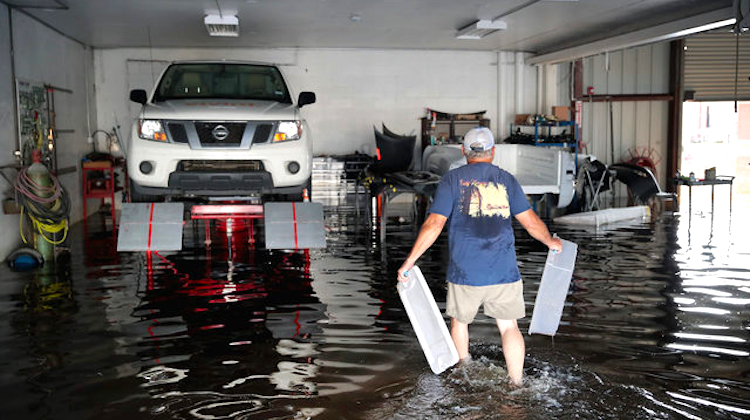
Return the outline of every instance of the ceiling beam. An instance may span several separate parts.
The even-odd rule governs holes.
[[[36,9],[48,11],[57,10],[69,10],[68,5],[64,3],[60,0],[39,0],[35,1],[23,0],[14,0],[2,0],[0,3],[5,4],[10,7],[14,7],[20,9]]]
[[[527,59],[527,63],[533,65],[553,64],[567,62],[597,54],[648,44],[682,38],[694,34],[734,24],[734,9],[730,7],[689,17],[601,40],[579,46],[568,48],[553,52],[534,56]]]

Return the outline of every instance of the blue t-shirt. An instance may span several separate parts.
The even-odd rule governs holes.
[[[450,259],[447,272],[447,280],[458,285],[482,286],[509,283],[521,280],[516,260],[515,243],[511,217],[528,210],[530,206],[518,181],[509,173],[490,163],[472,163],[452,170],[443,176],[438,186],[430,212],[439,214],[449,217],[449,243]]]

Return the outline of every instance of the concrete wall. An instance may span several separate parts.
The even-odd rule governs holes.
[[[87,142],[88,132],[88,108],[86,74],[93,71],[90,51],[77,42],[59,34],[26,15],[0,4],[0,82],[0,151],[0,165],[7,165],[16,163],[13,153],[17,148],[13,88],[14,81],[11,69],[11,21],[16,78],[43,83],[70,90],[72,93],[55,92],[56,121],[58,130],[73,131],[59,133],[57,155],[59,169],[76,168],[74,172],[59,176],[60,180],[70,195],[72,207],[70,217],[71,223],[80,220],[82,213],[80,163],[81,157],[91,149]],[[0,214],[0,231],[6,233],[0,243],[0,260],[4,259],[8,253],[19,246],[21,242],[18,232],[19,216]],[[10,188],[4,180],[0,180],[0,189],[4,192]],[[6,174],[13,175],[12,171],[6,169]]]
[[[0,64],[0,110],[0,150],[6,151],[5,153],[0,153],[0,167],[14,163],[13,153],[7,151],[15,150],[15,135],[12,74],[11,68],[9,64],[11,59],[9,28],[9,9],[4,5],[0,4]],[[10,232],[17,232],[18,216],[0,214],[0,231],[7,232],[6,238],[11,236]],[[20,239],[14,239],[19,235],[15,235],[13,240],[0,240],[0,260],[4,259],[7,254],[16,246]],[[4,179],[0,177],[0,190],[4,193],[12,188]],[[10,176],[13,172],[3,168],[4,173]],[[3,193],[3,199],[7,196]]]
[[[355,152],[374,154],[374,139],[372,127],[385,123],[391,130],[406,134],[420,132],[420,120],[427,107],[450,113],[460,113],[486,110],[494,132],[504,138],[507,134],[507,123],[516,112],[534,112],[536,105],[536,68],[524,65],[516,69],[516,60],[525,58],[513,53],[411,50],[336,49],[106,49],[95,51],[97,113],[101,128],[110,129],[117,119],[125,136],[130,134],[130,122],[139,108],[128,101],[128,90],[135,88],[151,89],[153,82],[147,65],[145,69],[142,63],[153,63],[153,74],[156,79],[166,62],[181,59],[231,59],[280,63],[295,94],[303,90],[315,91],[318,99],[316,104],[302,109],[313,133],[315,154],[343,154]],[[516,88],[522,100],[522,109],[516,110]],[[521,86],[515,82],[523,78]]]

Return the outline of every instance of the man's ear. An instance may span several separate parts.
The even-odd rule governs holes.
[[[494,159],[496,147],[493,147],[491,150],[491,155],[493,161]]]
[[[465,156],[466,154],[465,155],[465,150],[463,146],[461,146],[462,155]]]

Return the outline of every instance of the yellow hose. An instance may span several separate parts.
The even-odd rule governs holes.
[[[65,219],[60,222],[52,224],[48,224],[40,221],[29,213],[28,216],[32,223],[33,229],[39,233],[45,241],[53,245],[59,245],[63,243],[67,237],[68,227],[67,219]],[[25,206],[21,206],[20,227],[20,232],[23,243],[28,244],[28,242],[23,232],[23,219]],[[63,230],[63,237],[59,240],[55,240],[53,236]],[[46,235],[51,234],[52,239]]]

